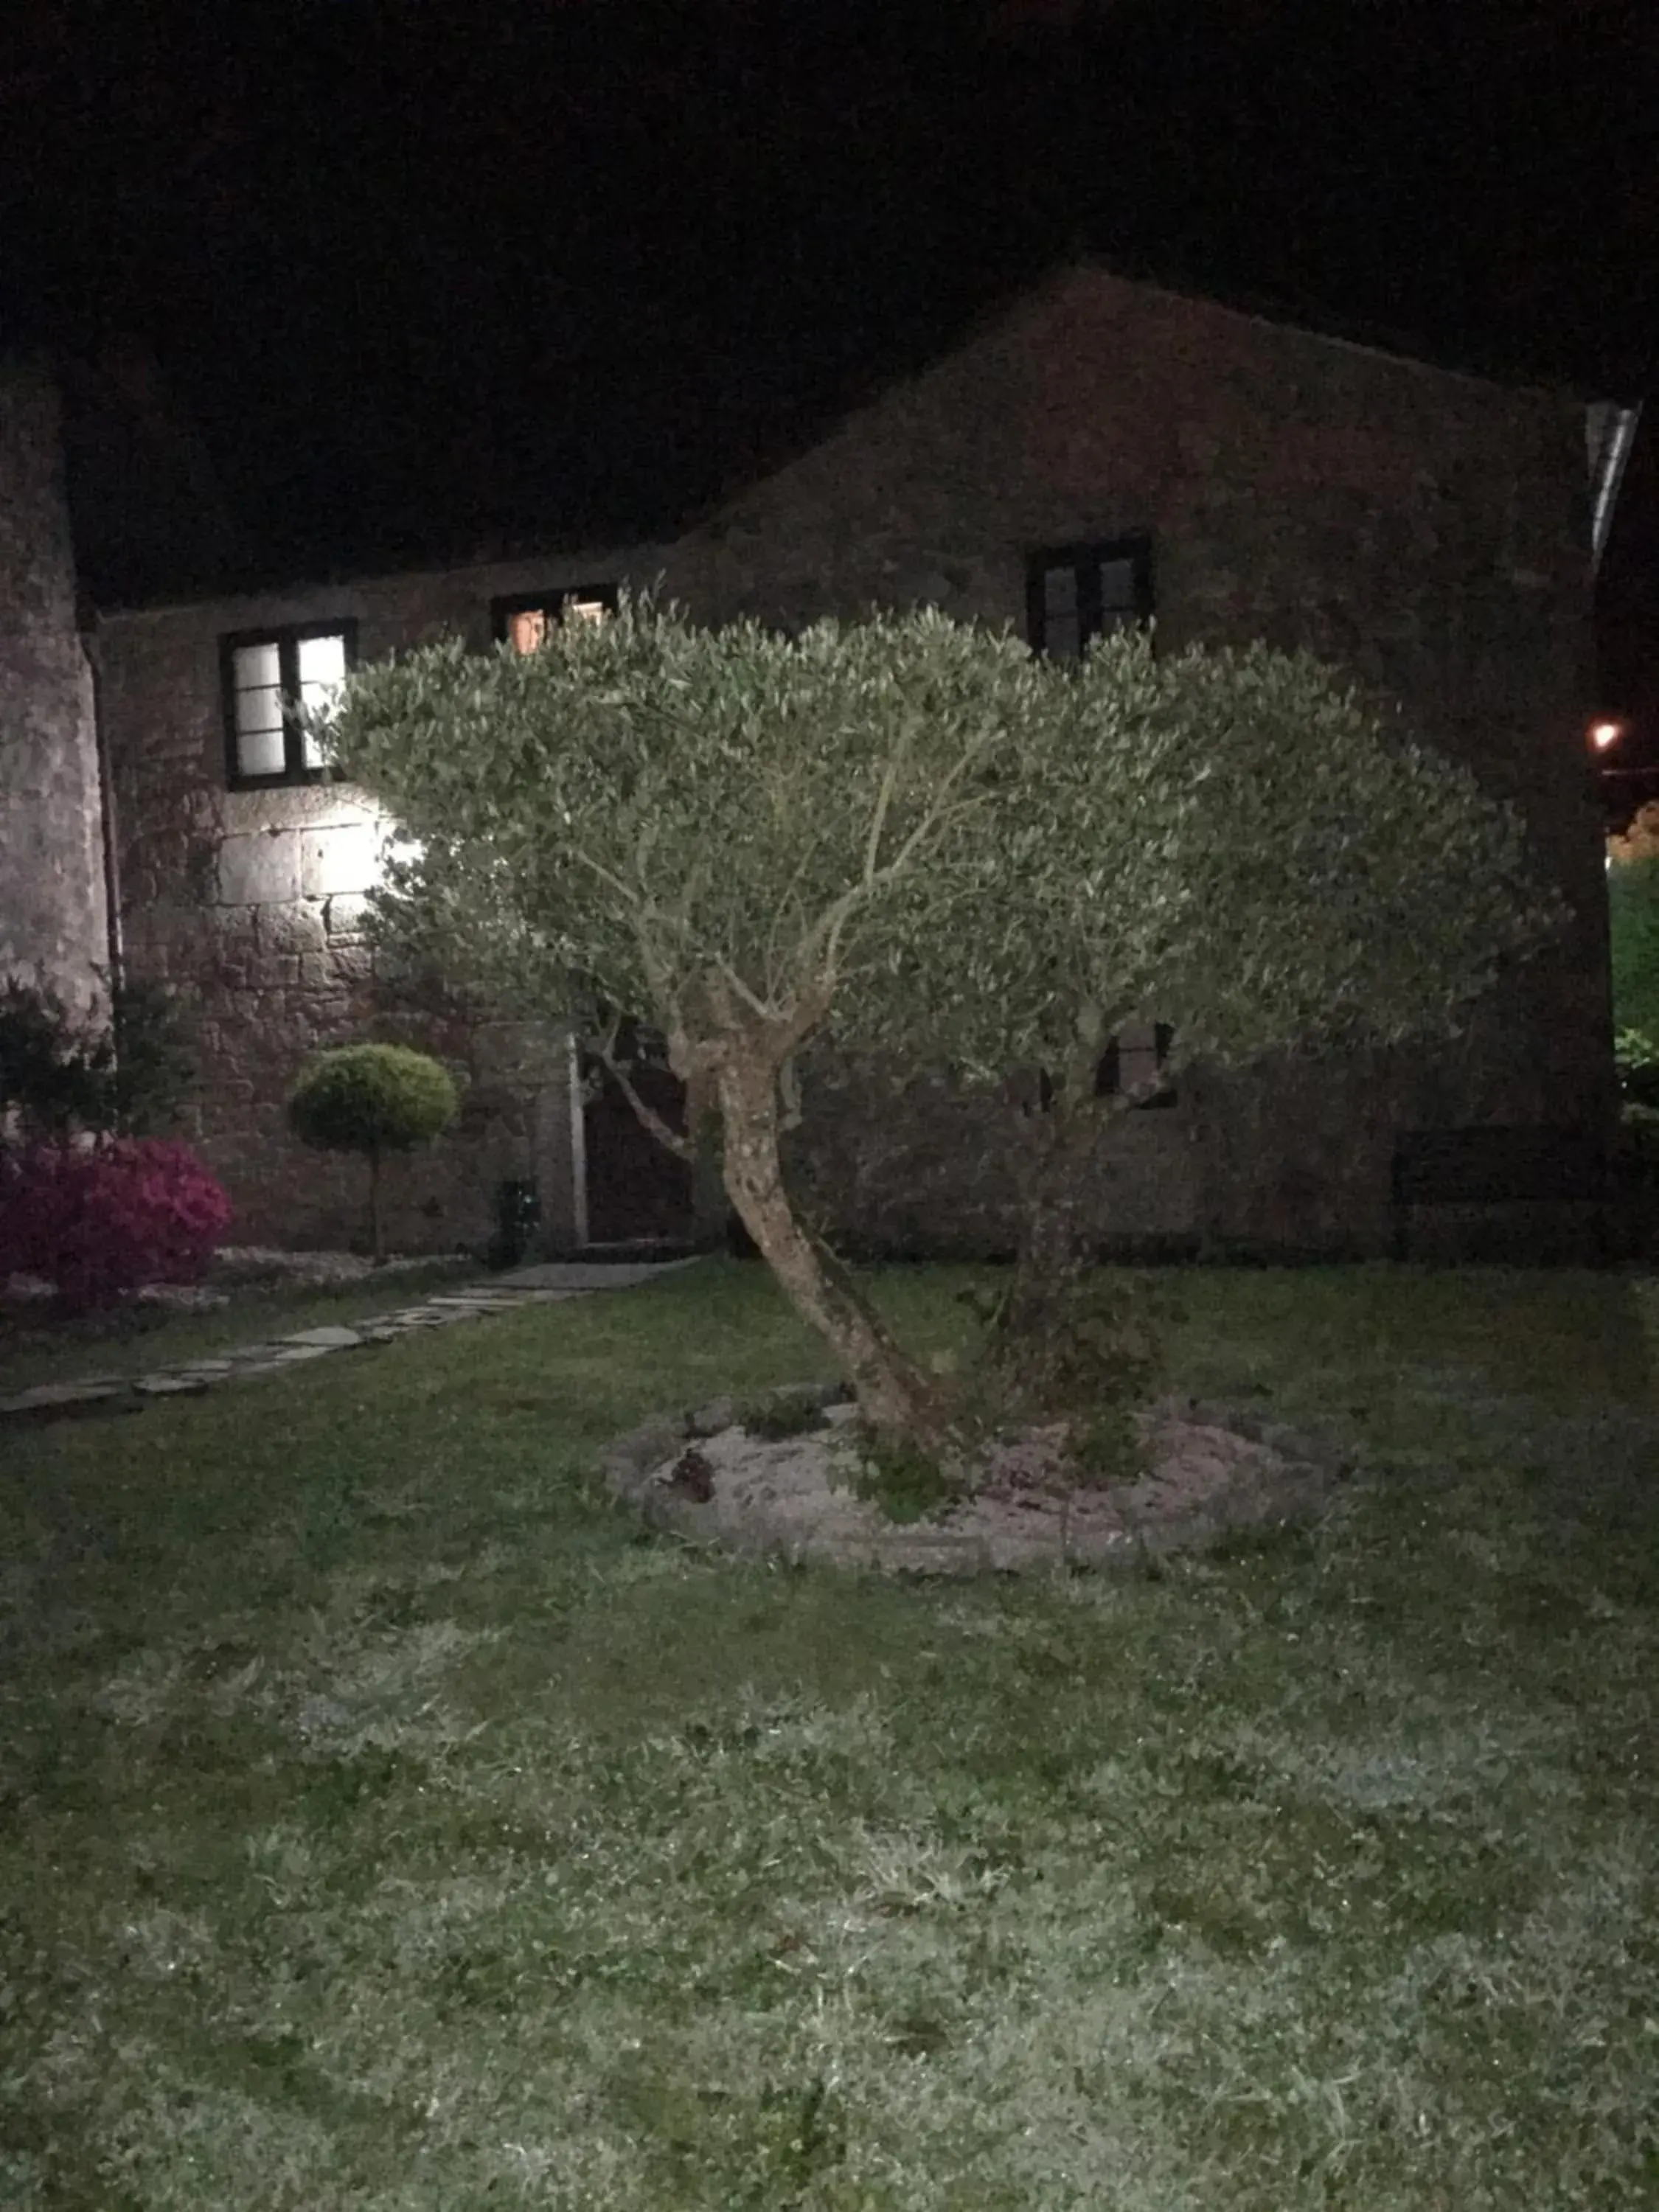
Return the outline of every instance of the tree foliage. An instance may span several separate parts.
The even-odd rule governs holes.
[[[422,855],[395,864],[374,902],[380,944],[412,958],[424,951],[518,1006],[572,1018],[591,1032],[601,1006],[650,1011],[663,1029],[696,1035],[714,1023],[713,993],[762,1018],[783,1018],[805,997],[855,991],[885,965],[884,908],[896,883],[912,878],[945,819],[995,813],[988,792],[965,790],[965,772],[1042,700],[1038,672],[1018,643],[931,615],[816,624],[793,640],[744,621],[711,633],[626,599],[611,623],[561,625],[540,653],[483,659],[452,641],[354,674],[331,732],[337,759],[382,796]]]
[[[313,1146],[363,1153],[409,1150],[441,1134],[454,1119],[459,1104],[453,1079],[440,1062],[423,1054],[396,1045],[366,1043],[322,1051],[307,1063],[288,1102],[290,1124],[301,1140]]]
[[[1451,1035],[1502,970],[1545,945],[1568,919],[1565,902],[1540,881],[1519,812],[1482,794],[1469,771],[1419,744],[1310,654],[1196,646],[1160,659],[1146,635],[1127,633],[1096,646],[1080,667],[1047,669],[1042,714],[1019,720],[981,775],[1000,800],[994,838],[965,821],[941,842],[928,883],[888,914],[887,988],[836,1002],[823,1034],[901,1077],[920,1046],[968,1087],[997,1085],[1007,1112],[1006,1152],[1020,1187],[1019,1264],[992,1316],[983,1358],[1012,1401],[1054,1344],[1066,1344],[1066,1373],[1121,1407],[1154,1295],[1146,1285],[1104,1353],[1096,1296],[1080,1279],[1090,1244],[1085,1197],[1104,1126],[1194,1060],[1238,1067],[1276,1051],[1316,1052]],[[1103,1093],[1096,1073],[1113,1034],[1133,1018],[1170,1026],[1169,1057],[1140,1086]],[[1018,1065],[1042,1068],[1041,1110],[1034,1115],[1006,1079]],[[1095,1425],[1103,1466],[1125,1448]]]
[[[196,1074],[187,1022],[177,996],[165,986],[123,977],[112,985],[108,1024],[76,1015],[39,968],[33,984],[15,975],[0,985],[0,1139],[9,1121],[15,1122],[23,1140],[57,1141],[82,1132],[99,1138],[158,1136],[178,1122]]]
[[[380,1165],[384,1153],[406,1152],[440,1135],[454,1121],[459,1104],[455,1084],[447,1070],[431,1056],[394,1044],[364,1043],[325,1050],[314,1055],[301,1073],[289,1098],[289,1126],[306,1145],[364,1155],[370,1161],[370,1250],[374,1260],[380,1259]]]
[[[562,624],[538,653],[480,658],[453,642],[354,674],[330,732],[337,760],[374,791],[421,851],[392,867],[370,925],[380,949],[432,960],[521,1009],[591,1025],[597,1004],[648,1012],[666,1036],[670,1064],[687,1085],[690,1128],[720,1113],[726,1188],[746,1226],[807,1319],[833,1341],[877,1427],[939,1427],[939,1392],[899,1352],[824,1245],[795,1219],[781,1184],[776,1138],[798,1109],[794,1057],[840,995],[878,987],[885,972],[884,912],[896,886],[921,876],[944,825],[969,812],[991,823],[996,794],[969,780],[1022,714],[1041,712],[1042,675],[1016,641],[928,614],[815,625],[792,640],[744,621],[711,633],[627,598],[607,624]]]
[[[0,1158],[0,1278],[15,1272],[40,1276],[53,1285],[64,1311],[82,1311],[117,1304],[131,1292],[150,1283],[192,1283],[201,1278],[232,1217],[228,1199],[216,1179],[188,1146],[162,1139],[117,1137],[89,1148],[66,1142],[43,1141]]]
[[[1659,851],[1623,861],[1614,860],[1607,871],[1613,1000],[1615,1027],[1644,1038],[1659,1053]]]
[[[998,1085],[1022,1064],[1051,1074],[1041,1135],[1010,1152],[1022,1161],[1025,1287],[1075,1266],[1079,1165],[1103,1115],[1135,1100],[1096,1101],[1093,1073],[1112,1031],[1133,1014],[1176,1024],[1175,1060],[1245,1061],[1274,1049],[1447,1033],[1500,972],[1560,927],[1566,909],[1538,880],[1518,814],[1483,797],[1468,772],[1405,738],[1309,656],[1195,647],[1160,660],[1139,635],[1099,645],[1079,668],[1034,659],[1017,639],[923,611],[778,635],[747,620],[712,633],[628,599],[610,623],[559,625],[539,653],[481,657],[450,643],[356,673],[330,735],[341,765],[373,789],[423,851],[392,868],[370,924],[383,950],[432,961],[524,1010],[592,1027],[601,1006],[650,1012],[690,1093],[692,1121],[718,1104],[732,1200],[803,1312],[832,1338],[877,1428],[915,1426],[927,1397],[815,1237],[793,1219],[776,1159],[776,1133],[798,1115],[797,1060],[814,1037]]]
[[[1540,949],[1568,920],[1565,901],[1540,881],[1519,811],[1483,795],[1468,769],[1411,738],[1310,654],[1194,646],[1160,659],[1143,634],[1103,641],[1078,670],[1050,669],[1042,718],[1019,720],[983,777],[1003,798],[994,841],[966,831],[945,841],[924,899],[889,916],[888,969],[910,986],[839,1007],[828,1025],[853,1042],[898,1048],[921,1006],[930,1041],[969,1082],[998,1083],[1018,1060],[1042,1066],[1063,1097],[1109,1114],[1130,1101],[1093,1097],[1093,1072],[1114,1030],[1136,1015],[1174,1026],[1167,1074],[1197,1059],[1237,1066],[1282,1049],[1322,1050],[1451,1034],[1507,964]]]
[[[1645,1161],[1659,1157],[1659,801],[1642,807],[1624,836],[1609,837],[1607,880],[1615,1057],[1624,1102],[1623,1117],[1631,1144]]]

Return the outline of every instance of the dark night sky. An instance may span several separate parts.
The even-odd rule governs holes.
[[[47,343],[71,364],[92,581],[106,595],[184,582],[168,496],[143,500],[149,530],[97,489],[145,479],[123,436],[147,420],[151,467],[166,429],[192,426],[251,574],[348,568],[671,521],[928,349],[1070,245],[1089,243],[1123,270],[1396,340],[1439,359],[1627,399],[1646,392],[1659,359],[1659,13],[1619,0],[583,0],[494,6],[293,0],[279,9],[68,3],[9,15],[0,47],[0,297],[15,341]],[[1617,700],[1659,724],[1659,517],[1651,423],[1620,528],[1608,679]]]

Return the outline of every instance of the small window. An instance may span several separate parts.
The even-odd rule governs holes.
[[[356,659],[356,623],[346,620],[230,635],[221,641],[228,784],[234,789],[315,782],[337,774],[314,736],[301,728],[294,708],[296,702],[309,709],[325,708]]]
[[[1123,1095],[1158,1074],[1167,1061],[1174,1034],[1172,1024],[1127,1024],[1109,1042],[1095,1070],[1094,1095],[1099,1097]],[[1173,1107],[1177,1102],[1174,1086],[1165,1083],[1149,1096],[1138,1101],[1135,1109]],[[1045,1068],[1039,1070],[1039,1105],[1046,1112],[1055,1095],[1054,1080]]]
[[[1172,1026],[1161,1024],[1129,1024],[1111,1040],[1096,1069],[1096,1096],[1121,1096],[1158,1079],[1168,1059],[1173,1036]],[[1139,1108],[1162,1108],[1175,1105],[1176,1096],[1173,1086],[1163,1082],[1157,1090],[1138,1102]]]
[[[586,586],[555,586],[542,592],[498,599],[492,602],[492,626],[495,638],[520,653],[533,652],[545,642],[550,626],[562,620],[602,621],[617,611],[617,588],[611,584]]]
[[[1028,636],[1033,649],[1061,659],[1079,659],[1091,639],[1124,627],[1146,623],[1153,611],[1151,540],[1140,536],[1039,550],[1029,557],[1027,578]]]

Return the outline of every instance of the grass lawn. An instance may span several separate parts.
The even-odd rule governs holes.
[[[599,1447],[648,1412],[831,1371],[759,1267],[716,1257],[656,1282],[320,1361],[301,1374],[120,1419],[0,1432],[6,1655],[0,1686],[0,2203],[22,2212],[466,2212],[509,2205],[599,2212],[1546,2212],[1659,2205],[1659,1854],[1655,1854],[1659,1282],[1631,1275],[1373,1268],[1186,1273],[1180,1382],[1350,1439],[1366,1472],[1323,1522],[1142,1573],[927,1584],[726,1560],[637,1531],[593,1480]],[[957,1268],[878,1272],[878,1297],[918,1350],[969,1341]]]

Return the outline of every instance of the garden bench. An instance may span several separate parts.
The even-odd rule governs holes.
[[[1449,1205],[1489,1206],[1528,1203],[1590,1207],[1593,1242],[1598,1258],[1607,1256],[1608,1162],[1605,1146],[1595,1133],[1576,1127],[1482,1124],[1465,1128],[1409,1132],[1401,1136],[1394,1155],[1392,1174],[1393,1251],[1396,1261],[1407,1259],[1413,1208]]]

